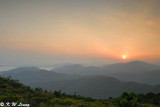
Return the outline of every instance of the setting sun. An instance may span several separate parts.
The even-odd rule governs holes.
[[[124,59],[126,59],[126,56],[124,55],[121,57]]]

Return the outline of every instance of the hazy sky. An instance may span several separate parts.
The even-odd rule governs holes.
[[[126,54],[128,60],[142,60],[152,62],[160,62],[160,0],[1,0],[0,3],[0,64],[43,64],[66,63],[82,63],[95,64],[112,63],[117,62],[122,60],[121,56]]]

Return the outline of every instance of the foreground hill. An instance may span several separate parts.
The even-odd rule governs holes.
[[[5,106],[7,102],[11,103],[7,106],[13,106],[14,105],[17,107],[18,105],[25,104],[25,107],[106,107],[107,101],[103,102],[98,100],[95,100],[91,98],[86,98],[78,96],[74,96],[66,95],[64,92],[63,95],[60,91],[50,92],[45,91],[40,88],[31,89],[31,88],[20,83],[16,80],[13,80],[9,78],[4,78],[0,77],[0,99],[1,105],[3,102]],[[13,102],[15,103],[12,103]]]
[[[160,106],[160,100],[159,102],[160,94],[149,93],[145,95],[141,94],[142,95],[137,95],[133,93],[128,94],[126,92],[121,95],[121,97],[113,99],[103,100],[94,100],[96,99],[82,97],[78,95],[68,95],[64,93],[62,95],[61,91],[48,92],[45,90],[43,90],[40,88],[31,89],[31,88],[20,83],[16,80],[13,80],[9,78],[4,78],[0,77],[0,99],[1,105],[8,106],[13,106],[37,107],[156,107]]]

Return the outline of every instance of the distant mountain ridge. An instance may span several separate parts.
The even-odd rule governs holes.
[[[75,64],[71,65],[67,65],[62,67],[55,68],[50,71],[53,71],[59,73],[69,74],[76,75],[93,75],[97,74],[98,75],[97,73],[102,70],[101,69],[101,68],[93,66],[91,66],[85,67],[79,64]]]
[[[100,67],[91,66],[85,67],[81,65],[78,64],[68,65],[61,67],[59,67],[52,70],[59,73],[71,74],[84,75],[106,75],[114,73],[125,72],[135,73],[135,72],[139,73],[137,72],[145,72],[153,70],[160,70],[160,66],[158,65],[156,65],[140,61],[130,61],[132,62],[123,63],[119,63],[107,65],[99,66]]]
[[[160,85],[151,86],[151,85],[135,83],[136,82],[124,82],[119,80],[115,78],[104,75],[96,75],[92,76],[86,75],[81,76],[75,75],[64,74],[51,71],[43,70],[38,68],[32,67],[21,67],[15,69],[3,72],[0,73],[1,76],[5,76],[5,77],[10,75],[13,79],[17,79],[21,82],[34,88],[35,87],[39,87],[50,90],[61,90],[69,94],[74,94],[75,92],[80,95],[88,97],[99,98],[117,97],[117,96],[121,95],[124,91],[128,92],[143,93],[152,92],[156,93],[160,92]],[[86,67],[88,69],[92,70],[95,67]],[[84,68],[86,68],[82,66],[80,66],[78,65],[79,69]]]
[[[132,81],[140,83],[146,83],[151,85],[155,85],[160,84],[160,78],[159,80],[160,76],[160,70],[155,70],[146,72],[134,73],[123,73],[125,72],[111,74],[110,76],[111,76],[123,81],[129,81],[127,82]]]
[[[53,69],[54,72],[67,74],[78,75],[88,76],[89,75],[104,75],[114,77],[120,80],[128,82],[132,82],[145,83],[153,85],[160,84],[160,78],[159,80],[160,74],[160,66],[140,61],[130,61],[132,62],[122,63],[118,63],[109,65],[105,65],[97,67],[93,66],[85,67],[81,65],[76,64],[74,65],[69,65]]]
[[[0,72],[0,76],[1,75],[5,77],[11,76],[13,79],[17,79],[21,82],[27,85],[28,84],[36,82],[52,81],[65,80],[72,79],[76,77],[75,75],[75,77],[65,74],[64,74],[53,72],[46,70],[40,69],[36,67],[18,67],[20,68],[16,68],[8,71]]]
[[[151,64],[146,62],[138,61],[130,61],[132,62],[123,63],[119,63],[113,64],[106,66],[102,66],[101,68],[111,72],[113,73],[122,72],[133,73],[137,72],[137,73],[141,72],[145,72],[153,70],[160,70],[160,66],[158,65]]]

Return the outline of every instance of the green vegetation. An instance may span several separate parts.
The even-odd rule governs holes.
[[[145,95],[141,94],[137,95],[133,93],[125,93],[125,92],[118,98],[110,98],[107,100],[99,100],[90,98],[86,98],[75,94],[76,95],[68,95],[60,91],[48,92],[47,91],[40,88],[31,89],[30,87],[26,86],[25,86],[21,83],[20,83],[16,80],[11,79],[10,77],[8,78],[4,78],[0,77],[0,102],[17,102],[18,104],[21,102],[24,104],[30,104],[30,107],[156,107],[160,106],[160,94],[149,93]]]

